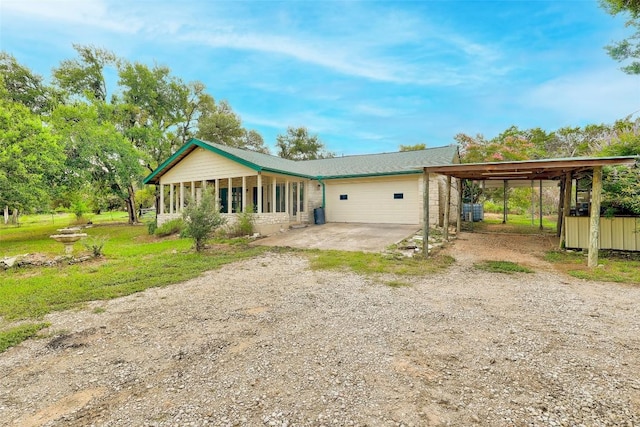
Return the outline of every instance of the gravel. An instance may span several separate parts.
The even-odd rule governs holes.
[[[240,425],[263,426],[640,426],[640,287],[582,281],[562,275],[529,254],[510,254],[535,266],[537,273],[508,275],[479,271],[472,266],[480,254],[498,256],[504,245],[495,238],[464,236],[450,249],[458,262],[445,273],[417,278],[401,278],[412,286],[395,288],[384,285],[388,277],[369,278],[346,272],[311,271],[305,258],[293,253],[272,253],[223,267],[187,282],[109,301],[92,302],[82,309],[55,313],[45,317],[52,325],[48,339],[30,340],[0,355],[0,424],[10,426],[229,426]],[[488,247],[470,254],[466,245],[484,244]]]

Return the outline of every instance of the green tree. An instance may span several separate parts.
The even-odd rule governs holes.
[[[311,135],[306,127],[287,127],[286,134],[276,136],[276,146],[278,150],[278,156],[288,159],[295,160],[309,160],[334,157],[333,153],[326,151],[325,147],[317,135]]]
[[[412,151],[425,150],[426,148],[426,144],[422,143],[418,144],[412,145],[400,145],[399,147],[399,151],[401,152],[408,151]]]
[[[51,132],[50,128],[44,125],[41,119],[23,104],[8,99],[0,78],[0,128],[0,206],[7,206],[19,211],[25,211],[35,209],[45,209],[51,199],[52,187],[62,169],[64,154],[59,140]]]
[[[614,16],[621,14],[627,16],[626,26],[634,28],[634,33],[627,38],[610,45],[604,46],[610,56],[618,62],[631,61],[628,65],[622,67],[623,71],[628,74],[640,74],[640,43],[640,1],[636,0],[600,0],[600,5],[605,11]]]
[[[183,218],[186,234],[193,239],[196,251],[201,252],[205,247],[205,243],[213,234],[216,230],[226,222],[225,218],[216,210],[216,197],[211,190],[203,191],[199,204],[190,198],[183,212]]]
[[[0,52],[0,74],[3,78],[4,86],[3,97],[10,100],[21,104],[29,108],[32,112],[41,115],[49,114],[59,101],[60,95],[52,88],[44,84],[42,77],[34,73],[28,68],[18,63],[15,57],[5,52]]]
[[[79,57],[74,59],[63,60],[59,67],[53,69],[53,79],[55,84],[71,96],[77,96],[81,98],[88,98],[106,102],[108,94],[105,73],[105,69],[110,66],[115,67],[118,62],[116,55],[110,51],[92,46],[74,44],[73,47],[78,53]]]
[[[269,152],[260,134],[253,130],[248,130],[243,127],[241,118],[232,109],[227,101],[223,100],[217,105],[210,105],[208,110],[203,111],[198,121],[198,130],[195,137],[205,140],[233,147],[242,148],[265,153]]]
[[[92,104],[78,102],[71,105],[61,105],[53,112],[53,122],[55,131],[65,141],[66,167],[67,172],[65,178],[68,188],[79,192],[89,184],[93,191],[100,192],[107,190],[116,195],[126,203],[130,223],[137,223],[135,189],[142,176],[139,153],[116,128],[110,120],[113,114],[113,107],[99,102]]]

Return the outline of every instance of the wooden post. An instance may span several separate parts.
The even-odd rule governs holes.
[[[562,215],[561,220],[560,237],[559,248],[562,249],[564,248],[566,239],[566,217],[569,216],[570,210],[571,197],[572,187],[572,175],[570,171],[565,174],[564,181],[563,204],[561,211]]]
[[[503,180],[503,224],[506,224],[507,220],[507,180]],[[472,217],[473,219],[473,215],[472,213]]]
[[[170,188],[169,193],[170,199],[169,210],[169,214],[174,214],[174,205],[175,201],[174,190],[174,184],[172,183],[170,184],[169,185]]]
[[[543,200],[542,191],[542,180],[540,180],[539,183],[539,229],[543,231],[543,208],[542,204]]]
[[[184,182],[180,182],[179,197],[179,209],[178,213],[182,213],[185,205],[185,189]]]
[[[257,205],[258,203],[257,209],[257,213],[261,214],[262,213],[263,213],[262,207],[263,208],[262,198],[263,194],[262,185],[262,177],[261,172],[258,172],[257,179],[258,194],[257,195]]]
[[[461,178],[457,178],[458,198],[458,208],[456,226],[456,232],[458,237],[461,231],[461,225],[462,219],[461,221],[462,213],[462,203],[463,189],[462,180]]]
[[[216,178],[214,182],[215,202],[215,207],[217,212],[220,212],[220,207],[221,203],[220,196],[220,183],[218,178]]]
[[[233,212],[232,205],[232,187],[233,183],[232,178],[228,178],[228,182],[227,201],[227,213],[229,213],[229,214]]]
[[[428,168],[424,168],[423,177],[424,182],[423,187],[423,255],[426,259],[428,256],[428,249],[429,227],[429,175],[427,169]]]
[[[444,229],[444,240],[447,241],[449,240],[449,231],[450,215],[451,181],[451,176],[447,176],[447,187],[445,196],[445,200],[444,223],[443,225]]]
[[[276,196],[277,180],[276,176],[272,176],[272,204],[271,212],[273,213],[277,212],[276,202]]]
[[[593,170],[593,175],[591,197],[590,230],[590,234],[588,254],[588,266],[592,268],[598,266],[599,236],[600,213],[602,184],[602,166],[596,166]]]

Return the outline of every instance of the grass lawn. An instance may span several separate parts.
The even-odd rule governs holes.
[[[544,259],[555,264],[557,269],[577,278],[589,280],[633,284],[640,284],[640,253],[626,253],[610,251],[601,251],[599,254],[599,266],[595,268],[591,268],[587,267],[586,256],[581,252],[550,251],[546,255]]]
[[[472,223],[463,223],[465,230],[469,230],[473,227],[474,231],[498,232],[524,234],[555,233],[557,223],[556,216],[543,217],[543,229],[540,230],[539,218],[536,218],[532,226],[531,217],[527,215],[508,214],[506,225],[502,223],[503,219],[502,214],[489,213],[485,213],[483,221]]]

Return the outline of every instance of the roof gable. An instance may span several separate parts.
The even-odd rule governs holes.
[[[193,138],[184,145],[144,179],[143,183],[148,184],[158,183],[161,176],[176,165],[195,148],[200,147],[250,168],[258,172],[270,172],[312,179],[324,179],[421,173],[422,166],[435,166],[448,165],[454,163],[458,154],[457,147],[453,145],[413,151],[347,156],[313,160],[295,161],[271,155],[205,141]]]

